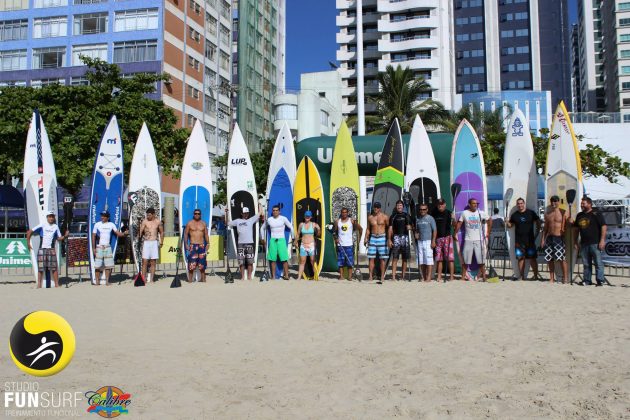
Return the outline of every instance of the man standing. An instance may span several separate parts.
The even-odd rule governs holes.
[[[384,280],[385,274],[385,265],[389,255],[385,230],[389,224],[389,217],[381,212],[381,202],[374,202],[372,208],[372,213],[368,217],[368,224],[365,235],[364,244],[368,249],[369,271],[369,280],[373,280],[373,273],[375,261],[378,254],[381,277],[377,282],[380,284]]]
[[[106,280],[106,286],[110,285],[109,280],[114,264],[114,260],[111,245],[111,235],[114,234],[119,237],[127,235],[122,233],[116,228],[115,224],[109,221],[110,213],[106,210],[101,213],[101,220],[95,224],[92,233],[92,244],[95,244],[93,249],[95,273],[95,281],[94,285],[100,285],[101,273],[104,269]]]
[[[32,250],[30,239],[33,232],[41,236],[41,245],[38,251],[37,259],[38,265],[38,277],[37,288],[41,288],[44,271],[50,271],[53,277],[55,287],[59,287],[58,278],[57,257],[55,247],[55,240],[62,242],[69,234],[68,230],[63,237],[55,220],[55,213],[50,211],[45,214],[47,222],[36,226],[31,230],[29,229],[26,234],[26,239],[29,250]]]
[[[540,231],[541,225],[541,221],[538,215],[533,211],[526,208],[524,199],[519,197],[516,202],[517,206],[517,210],[512,214],[507,222],[507,228],[515,227],[514,236],[514,248],[515,255],[518,261],[518,267],[520,274],[520,279],[525,281],[525,270],[526,260],[529,260],[531,266],[534,272],[534,279],[540,279],[536,260],[537,256],[537,251],[535,243],[535,237]],[[536,230],[534,234],[534,223],[536,226]]]
[[[452,229],[454,222],[452,212],[446,208],[446,201],[442,198],[437,201],[437,206],[433,211],[431,215],[435,221],[436,229],[435,259],[437,260],[437,282],[442,280],[443,262],[448,262],[449,280],[454,280],[454,260],[453,237]]]
[[[337,258],[339,273],[339,280],[343,280],[343,272],[344,266],[351,270],[354,265],[354,239],[353,234],[356,229],[357,233],[357,238],[360,238],[362,234],[362,228],[357,222],[357,221],[349,217],[349,210],[345,207],[341,209],[341,217],[336,222],[333,227],[336,236],[337,254]]]
[[[142,274],[148,283],[151,279],[154,279],[157,260],[159,257],[159,249],[163,244],[164,237],[162,223],[155,218],[155,209],[151,207],[146,210],[146,217],[140,225],[137,238],[139,242],[143,237],[142,262]],[[150,273],[150,279],[147,275],[147,267],[149,263],[151,264]],[[205,281],[204,277],[201,281]]]
[[[544,227],[542,235],[541,246],[545,254],[545,259],[548,263],[550,275],[550,282],[554,284],[555,278],[555,261],[560,262],[562,268],[563,282],[564,284],[568,283],[568,270],[566,258],[566,249],[563,237],[565,231],[567,220],[567,214],[564,210],[559,208],[559,197],[555,195],[550,198],[550,205],[544,216]]]
[[[478,210],[478,201],[474,198],[469,198],[468,203],[469,209],[463,211],[457,223],[455,231],[458,232],[463,224],[465,228],[464,243],[462,249],[462,256],[463,260],[462,269],[462,279],[468,281],[472,280],[468,272],[468,266],[472,264],[473,259],[477,262],[483,281],[486,281],[485,262],[486,257],[484,252],[486,248],[492,225],[492,221],[484,211]],[[485,222],[487,231],[484,236],[483,225]],[[474,280],[478,279],[479,272]]]
[[[202,282],[205,282],[205,270],[207,266],[207,262],[206,258],[207,252],[207,245],[209,242],[208,230],[205,222],[201,220],[201,210],[196,208],[193,212],[193,219],[189,221],[186,225],[183,236],[183,241],[184,245],[187,249],[187,269],[188,273],[187,282],[192,282],[195,269],[199,270]]]
[[[432,280],[433,256],[433,252],[436,247],[437,229],[435,220],[432,216],[428,214],[428,206],[425,204],[421,204],[419,208],[420,213],[416,220],[416,228],[415,237],[417,241],[417,248],[418,264],[425,282],[429,282]]]
[[[581,252],[584,269],[584,285],[591,285],[592,265],[595,264],[597,286],[603,286],[605,281],[604,274],[604,269],[601,252],[604,248],[607,229],[603,216],[599,212],[592,210],[592,201],[590,197],[584,196],[581,201],[581,207],[582,211],[577,214],[574,226],[578,229],[580,242],[579,245],[579,251]],[[578,249],[578,238],[576,234],[575,243],[575,248]]]
[[[396,209],[389,222],[388,237],[388,246],[392,251],[392,279],[397,280],[397,266],[398,258],[402,258],[402,277],[404,280],[407,270],[407,264],[410,254],[409,232],[413,229],[411,218],[408,213],[404,211],[404,204],[402,200],[396,201]]]
[[[293,230],[292,225],[288,219],[280,214],[280,207],[276,205],[272,207],[272,215],[266,221],[264,226],[265,230],[269,230],[270,234],[267,254],[267,258],[270,263],[271,271],[271,278],[275,280],[276,272],[276,261],[281,260],[283,267],[283,279],[288,281],[288,261],[289,257],[288,252],[288,245],[285,236],[285,227],[291,231],[290,235],[293,236]]]
[[[252,280],[252,275],[255,253],[254,234],[253,228],[259,217],[258,213],[251,216],[249,216],[249,208],[243,207],[241,215],[241,218],[233,220],[228,223],[228,227],[232,228],[236,227],[238,239],[237,242],[237,252],[241,276],[241,280],[245,280],[245,267],[247,270],[247,276],[248,280]],[[228,210],[226,207],[226,214]]]

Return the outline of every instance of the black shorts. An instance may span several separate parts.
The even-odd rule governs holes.
[[[537,258],[537,250],[535,244],[529,243],[530,244],[525,244],[515,243],[515,254],[518,259],[532,259]]]
[[[407,261],[410,257],[410,252],[409,235],[393,235],[393,239],[392,256],[393,259],[397,259],[401,258]]]

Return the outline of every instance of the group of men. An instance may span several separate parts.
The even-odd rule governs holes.
[[[449,281],[454,279],[454,245],[457,240],[457,232],[464,226],[463,243],[461,249],[462,279],[469,281],[479,279],[486,280],[485,266],[488,255],[488,241],[492,227],[492,220],[485,211],[479,210],[477,199],[470,198],[467,207],[456,220],[452,211],[446,208],[446,200],[439,199],[435,208],[429,213],[429,205],[422,203],[417,206],[417,214],[412,216],[404,210],[403,200],[398,201],[391,217],[383,213],[379,202],[373,203],[364,240],[369,260],[369,280],[373,279],[376,263],[380,269],[379,283],[384,280],[388,262],[391,258],[392,279],[397,281],[398,260],[402,260],[401,269],[402,279],[407,275],[413,237],[416,242],[416,252],[421,278],[428,282],[433,279],[433,266],[436,261],[437,281],[442,281],[444,264],[448,266]],[[581,210],[573,221],[564,209],[559,208],[559,197],[552,196],[545,217],[541,244],[549,269],[551,282],[555,282],[556,264],[560,264],[564,283],[569,281],[566,247],[572,246],[581,253],[584,270],[584,284],[590,285],[594,265],[597,286],[605,283],[601,252],[605,246],[606,226],[603,216],[592,208],[592,200],[585,195],[580,202]],[[276,261],[281,261],[284,280],[288,280],[288,254],[285,230],[297,241],[298,237],[302,240],[299,278],[304,266],[304,259],[315,257],[315,238],[322,234],[319,224],[311,222],[312,213],[307,211],[295,237],[291,222],[281,214],[280,206],[273,206],[271,215],[263,224],[263,238],[269,230],[267,257],[271,266],[271,278],[275,276]],[[530,262],[535,278],[538,279],[536,237],[541,231],[541,221],[536,212],[527,208],[523,198],[517,198],[517,210],[505,221],[508,228],[514,227],[514,250],[521,278],[524,279],[526,263]],[[32,233],[41,235],[41,245],[37,255],[39,271],[37,288],[41,288],[43,272],[50,271],[58,287],[57,259],[54,242],[64,240],[70,233],[61,234],[53,212],[47,212],[47,222],[27,231],[27,242],[30,250]],[[206,255],[209,241],[207,225],[201,219],[201,210],[197,209],[193,213],[193,218],[185,227],[183,238],[187,247],[188,281],[192,281],[194,270],[200,270],[201,281],[205,281]],[[126,236],[109,220],[110,214],[105,210],[92,232],[94,265],[97,280],[104,270],[107,286],[114,262],[111,246],[111,235]],[[356,220],[349,217],[348,208],[343,208],[339,217],[332,225],[336,246],[340,280],[344,267],[354,267],[354,249],[363,229]],[[240,218],[230,221],[227,226],[236,229],[238,236],[237,251],[242,279],[251,279],[255,253],[253,225],[264,218],[259,214],[250,215],[249,208],[244,207]],[[155,210],[149,207],[137,233],[138,240],[143,239],[142,260],[142,275],[146,278],[149,263],[151,276],[155,276],[155,267],[164,238],[162,224],[155,216]],[[574,244],[566,244],[563,236],[568,229],[575,229]],[[470,276],[468,268],[474,263],[478,264],[478,274],[474,279]]]

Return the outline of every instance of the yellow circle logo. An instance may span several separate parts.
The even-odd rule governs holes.
[[[64,369],[70,362],[74,354],[76,345],[74,332],[68,322],[58,314],[48,311],[37,311],[28,314],[18,321],[11,332],[9,346],[11,357],[18,368],[31,375],[42,377],[54,375]]]

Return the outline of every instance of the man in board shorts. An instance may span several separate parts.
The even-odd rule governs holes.
[[[397,262],[400,257],[402,260],[402,277],[404,280],[407,269],[407,262],[410,256],[410,247],[409,234],[413,227],[411,218],[408,213],[404,211],[404,204],[402,200],[397,200],[395,211],[390,218],[388,232],[389,241],[388,245],[391,249],[392,255],[392,279],[398,280],[397,273]]]
[[[33,233],[41,235],[41,245],[38,251],[37,259],[38,263],[38,277],[37,288],[41,288],[44,271],[50,271],[52,275],[55,287],[59,287],[58,277],[57,257],[55,247],[55,241],[62,242],[69,235],[68,231],[62,236],[58,226],[55,221],[55,213],[50,211],[46,213],[47,222],[34,227],[33,229],[27,231],[26,238],[29,250],[32,250],[30,238]]]
[[[288,263],[289,257],[287,243],[285,236],[285,229],[289,229],[291,237],[293,234],[293,228],[291,222],[284,216],[280,215],[280,207],[276,205],[272,207],[272,215],[266,221],[264,225],[264,231],[270,230],[267,258],[270,263],[271,271],[271,278],[275,280],[276,272],[276,261],[280,259],[283,269],[283,280],[289,280],[288,273]]]
[[[333,231],[336,237],[337,257],[337,261],[339,273],[339,280],[343,280],[343,271],[345,267],[353,268],[355,263],[354,260],[354,232],[356,229],[358,241],[362,234],[362,228],[357,222],[357,221],[349,217],[349,211],[347,207],[342,207],[340,217],[333,226]]]
[[[549,267],[550,279],[550,283],[554,283],[555,279],[555,263],[559,262],[561,265],[564,284],[568,283],[568,268],[566,258],[566,247],[563,237],[567,225],[568,213],[559,207],[559,197],[555,195],[550,198],[550,205],[544,216],[544,228],[541,241],[541,247],[544,251],[544,255]]]
[[[438,282],[442,280],[443,262],[448,263],[449,280],[454,280],[454,258],[453,237],[452,228],[454,224],[454,220],[452,212],[446,208],[446,201],[440,197],[437,202],[437,207],[432,211],[431,215],[435,221],[437,232],[435,248],[435,254],[437,277]]]
[[[161,222],[155,218],[155,209],[151,207],[146,210],[146,217],[143,221],[138,232],[138,241],[144,236],[142,254],[142,274],[147,283],[154,278],[156,264],[159,257],[159,248],[162,247],[164,238],[163,229]],[[150,272],[151,276],[147,278],[147,269],[150,262]]]
[[[247,267],[247,274],[248,280],[252,280],[252,273],[255,255],[255,248],[253,232],[253,227],[259,219],[259,215],[255,214],[250,217],[250,211],[248,207],[243,207],[241,215],[241,218],[233,220],[228,223],[228,227],[232,228],[236,227],[238,237],[237,252],[241,275],[241,280],[245,280],[245,267]]]
[[[375,261],[378,255],[379,259],[381,278],[376,281],[380,284],[384,280],[385,274],[385,267],[389,254],[387,244],[386,229],[389,224],[389,217],[381,212],[381,202],[374,202],[372,208],[372,214],[368,216],[368,224],[365,237],[364,244],[368,249],[369,269],[369,280],[372,280]]]
[[[464,243],[462,249],[462,257],[463,261],[462,268],[462,279],[469,281],[473,280],[477,281],[480,273],[484,282],[486,281],[486,273],[485,269],[487,244],[492,226],[492,221],[486,212],[478,209],[478,201],[474,198],[469,198],[468,203],[469,209],[464,210],[461,214],[456,226],[456,233],[460,230],[461,226],[465,225]],[[479,267],[477,276],[472,280],[468,271],[468,266],[472,264],[474,259],[477,263]],[[484,233],[483,225],[487,224],[487,231]]]
[[[532,210],[526,208],[524,199],[519,197],[516,202],[517,206],[517,210],[512,214],[506,224],[508,228],[515,227],[514,238],[515,255],[518,261],[518,266],[521,278],[521,280],[526,280],[525,273],[526,260],[529,260],[531,266],[534,273],[534,279],[540,279],[536,260],[537,256],[537,251],[535,242],[535,238],[540,230],[541,226],[541,222],[539,216]]]
[[[192,282],[194,272],[197,268],[200,272],[202,282],[205,282],[205,270],[207,266],[207,262],[206,258],[207,252],[207,245],[209,242],[209,238],[207,226],[205,222],[201,220],[201,210],[196,208],[193,212],[193,219],[188,222],[185,228],[183,236],[183,241],[187,249],[188,276],[186,281]]]
[[[110,285],[109,280],[111,272],[114,267],[114,261],[111,243],[111,235],[113,234],[119,237],[126,236],[118,230],[114,223],[109,222],[110,214],[107,210],[101,213],[101,220],[95,224],[92,233],[92,240],[94,257],[95,277],[95,281],[94,285],[100,285],[101,273],[104,269],[106,280],[106,286]]]

